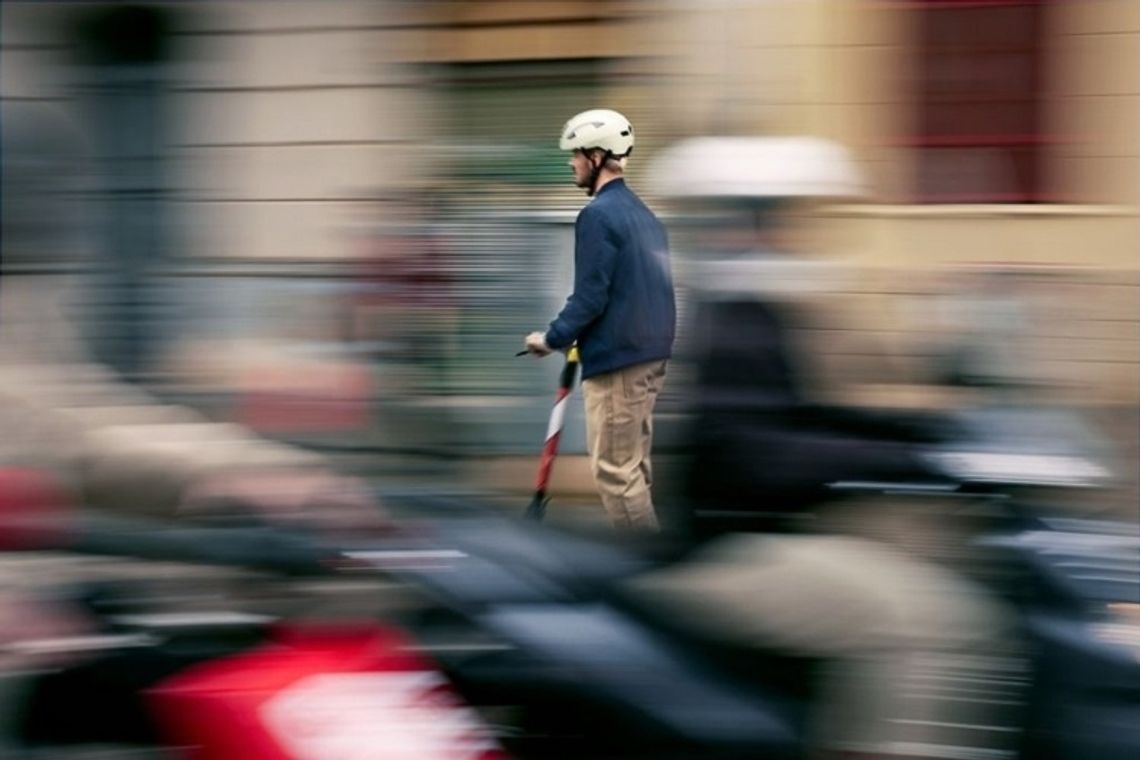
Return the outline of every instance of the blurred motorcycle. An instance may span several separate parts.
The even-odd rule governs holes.
[[[99,757],[298,758],[499,757],[640,757],[715,758],[804,756],[819,662],[707,640],[628,592],[627,580],[660,567],[660,560],[642,552],[572,536],[469,499],[385,493],[386,502],[421,517],[384,536],[333,546],[273,527],[190,527],[72,518],[67,532],[39,532],[69,554],[177,560],[241,569],[245,601],[208,595],[221,609],[188,604],[185,596],[143,593],[147,584],[84,583],[69,598],[99,623],[98,630],[80,640],[26,642],[24,646],[79,656],[56,667],[21,675],[6,758],[58,758],[101,750]],[[1007,737],[1003,758],[1132,758],[1140,747],[1135,708],[1140,688],[1140,535],[1126,526],[1042,517],[1011,499],[965,493],[925,495],[955,501],[979,526],[977,541],[992,554],[988,586],[1016,608],[1026,647],[999,672],[964,663],[935,698],[970,700],[978,683],[999,680],[1005,704],[987,730]],[[319,599],[344,594],[343,583],[378,577],[397,584],[357,590],[357,599],[411,592],[413,601],[368,618],[358,601],[352,623],[299,614],[287,583],[328,583]],[[981,756],[965,742],[943,756]],[[269,602],[293,599],[275,615]]]
[[[346,593],[342,576],[354,566],[343,551],[310,534],[248,520],[241,524],[171,524],[85,515],[66,509],[49,479],[31,470],[0,471],[0,548],[6,550],[3,572],[34,572],[42,576],[31,587],[38,603],[26,606],[29,615],[56,609],[83,625],[53,632],[45,625],[4,643],[5,662],[22,662],[24,667],[0,672],[0,711],[6,718],[0,736],[0,757],[13,760],[189,758],[197,760],[341,760],[345,758],[497,760],[505,756],[486,723],[456,693],[438,667],[396,619],[381,620],[367,613],[377,605],[362,602],[360,589]]]

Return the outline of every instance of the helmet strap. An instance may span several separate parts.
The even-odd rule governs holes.
[[[600,163],[596,166],[592,163],[592,154],[587,154],[587,158],[590,162],[591,167],[591,171],[589,187],[587,193],[588,197],[593,197],[597,191],[597,184],[601,173],[610,159],[614,157],[612,151],[607,150],[604,155]]]

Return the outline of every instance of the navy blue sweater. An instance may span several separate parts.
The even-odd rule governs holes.
[[[545,338],[550,348],[563,349],[578,340],[583,379],[639,363],[670,358],[675,332],[675,305],[666,231],[655,216],[621,179],[608,182],[578,215],[576,225],[574,290],[557,318],[551,324]]]

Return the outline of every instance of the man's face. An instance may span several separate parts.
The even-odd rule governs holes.
[[[591,182],[591,175],[593,168],[590,155],[585,151],[579,150],[574,150],[568,163],[573,171],[576,186],[585,189],[589,189]]]

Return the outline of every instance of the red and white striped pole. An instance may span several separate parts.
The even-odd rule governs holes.
[[[553,408],[550,417],[536,481],[536,490],[532,501],[525,512],[526,517],[535,520],[542,520],[546,511],[546,492],[554,462],[558,451],[559,442],[565,416],[565,410],[576,379],[579,365],[578,349],[573,345],[566,354],[566,361],[560,377],[560,381]]]

